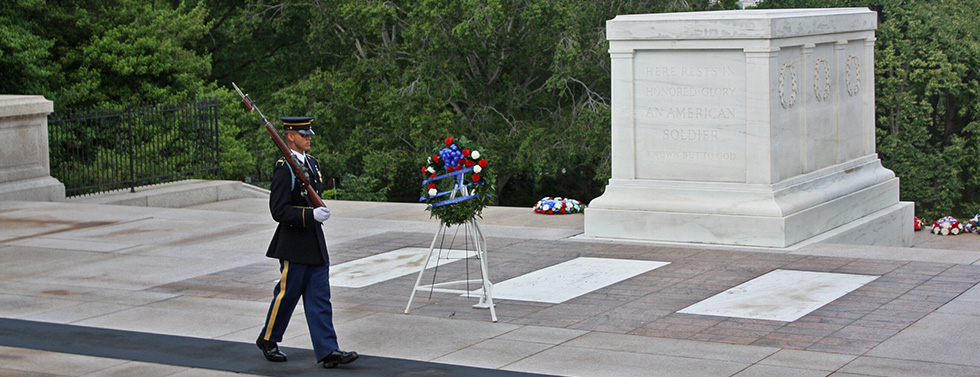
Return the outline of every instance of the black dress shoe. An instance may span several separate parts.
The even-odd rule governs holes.
[[[273,362],[283,362],[287,361],[287,356],[279,350],[279,348],[276,342],[267,341],[260,338],[256,340],[256,344],[262,351],[266,359]]]
[[[348,352],[336,350],[323,359],[321,362],[324,368],[333,368],[341,364],[348,364],[356,360],[359,355],[355,352]]]

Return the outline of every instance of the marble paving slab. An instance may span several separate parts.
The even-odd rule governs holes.
[[[788,270],[777,269],[683,309],[679,313],[770,320],[792,322],[817,309],[878,278],[878,276],[820,272]]]
[[[330,278],[331,286],[354,288],[359,288],[396,278],[409,274],[418,273],[429,250],[428,248],[404,248],[347,262],[331,267]],[[437,250],[430,256],[427,269],[475,256],[475,250]]]
[[[668,262],[584,257],[581,257],[507,280],[493,285],[493,298],[550,303],[560,303],[669,264]],[[478,295],[483,292],[481,288],[474,293]]]
[[[42,248],[49,249],[74,250],[105,253],[117,251],[139,245],[134,243],[112,242],[106,242],[78,239],[71,239],[52,237],[33,237],[9,243],[10,245]]]

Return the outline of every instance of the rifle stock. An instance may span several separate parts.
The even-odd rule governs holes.
[[[276,130],[257,107],[248,95],[244,94],[236,84],[232,83],[234,88],[242,98],[248,107],[250,111],[256,111],[259,115],[264,124],[266,130],[284,157],[286,161],[296,176],[300,178],[311,204],[314,208],[326,206],[322,200],[313,188],[302,168],[300,168],[298,162],[293,155],[291,151]]]

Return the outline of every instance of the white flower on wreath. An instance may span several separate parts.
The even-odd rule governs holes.
[[[473,168],[473,172],[478,174],[482,171],[482,167],[478,165],[474,165]]]
[[[429,189],[428,192],[429,196],[434,196],[438,193],[437,189],[433,188],[431,189]]]
[[[480,158],[480,154],[478,151],[474,150],[471,153],[470,157],[475,160],[477,160]]]
[[[431,166],[429,166],[427,170],[428,173],[433,174],[435,173],[435,169]],[[431,156],[430,159],[431,161]]]

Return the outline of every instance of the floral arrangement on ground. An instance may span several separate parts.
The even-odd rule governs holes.
[[[955,218],[951,216],[946,216],[942,218],[933,222],[932,225],[932,233],[936,234],[947,235],[956,235],[964,231],[964,226]]]
[[[961,233],[969,233],[980,234],[980,214],[976,214],[972,219],[965,223],[960,222],[954,216],[946,216],[932,222],[930,226],[931,232],[938,235],[957,235]],[[917,231],[926,227],[924,220],[914,216],[914,230]]]
[[[980,234],[980,214],[976,214],[971,220],[969,220],[965,226],[965,231],[972,233],[976,233]]]
[[[545,197],[538,201],[533,208],[535,213],[546,214],[569,214],[581,212],[585,206],[580,201],[573,199],[557,197]]]
[[[436,147],[422,170],[423,175],[421,201],[428,204],[427,209],[446,226],[461,224],[481,215],[483,208],[493,203],[492,192],[494,192],[492,170],[488,168],[489,163],[477,148],[466,148],[473,145],[464,137],[460,137],[456,142],[450,137],[444,140],[445,147]]]

